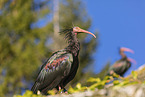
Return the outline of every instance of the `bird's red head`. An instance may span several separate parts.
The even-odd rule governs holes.
[[[120,49],[120,53],[123,57],[124,55],[123,51],[124,53],[124,51],[132,53],[134,53],[134,51],[128,48],[122,47]],[[136,61],[133,59],[128,57],[127,59],[128,61],[133,63],[136,64]]]
[[[122,52],[126,51],[132,53],[134,53],[134,51],[128,48],[122,47],[120,48],[120,52]]]
[[[79,32],[87,33],[93,35],[96,39],[96,36],[92,33],[88,31],[82,29],[78,27],[73,27],[73,32],[76,34]]]

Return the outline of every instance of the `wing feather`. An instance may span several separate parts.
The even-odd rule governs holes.
[[[54,54],[53,54],[50,59],[46,60],[48,61],[44,63],[39,73],[34,85],[33,86],[31,90],[32,90],[35,94],[38,90],[43,91],[44,88],[46,90],[47,89],[49,90],[56,87],[62,79],[64,77],[68,75],[70,71],[72,63],[73,63],[73,57],[71,53],[62,52],[58,52]],[[55,83],[54,81],[55,79]]]

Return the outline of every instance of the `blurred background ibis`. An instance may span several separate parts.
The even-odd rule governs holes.
[[[114,73],[119,74],[117,75],[123,76],[126,71],[131,67],[131,61],[132,63],[136,62],[132,59],[127,57],[125,53],[124,52],[124,51],[132,53],[134,53],[134,51],[128,48],[123,47],[121,48],[120,49],[120,54],[122,58],[114,63],[109,69],[107,75],[112,75]]]

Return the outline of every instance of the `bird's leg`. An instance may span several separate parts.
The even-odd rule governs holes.
[[[58,84],[57,89],[59,92],[60,93],[65,92],[63,93],[68,93],[66,89],[65,89],[63,85],[59,85]]]
[[[61,87],[62,88],[64,93],[68,93],[64,86],[62,84]]]
[[[60,92],[61,88],[59,85],[59,90]]]
[[[68,93],[66,89],[64,88],[63,87],[63,92],[66,93]]]
[[[58,85],[59,93],[62,93],[62,89],[60,85],[59,87]]]

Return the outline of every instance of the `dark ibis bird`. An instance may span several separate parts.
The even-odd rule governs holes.
[[[109,69],[107,75],[112,75],[114,73],[119,74],[117,75],[123,76],[126,71],[131,67],[131,62],[135,63],[133,62],[136,62],[132,59],[127,57],[124,52],[126,51],[132,53],[134,53],[134,51],[128,48],[123,47],[121,48],[120,49],[120,54],[122,58],[114,63]]]
[[[96,36],[92,33],[82,29],[78,27],[72,27],[74,28],[67,29],[63,30],[65,31],[59,32],[65,34],[65,40],[66,38],[68,42],[68,46],[67,47],[52,54],[52,55],[42,66],[40,70],[36,80],[33,86],[32,85],[31,91],[36,94],[38,90],[43,94],[46,95],[48,90],[50,90],[54,88],[57,88],[58,90],[62,89],[66,90],[65,87],[75,76],[79,65],[78,54],[79,56],[80,45],[79,41],[77,39],[77,35],[79,32],[86,33],[93,35],[96,39]]]

